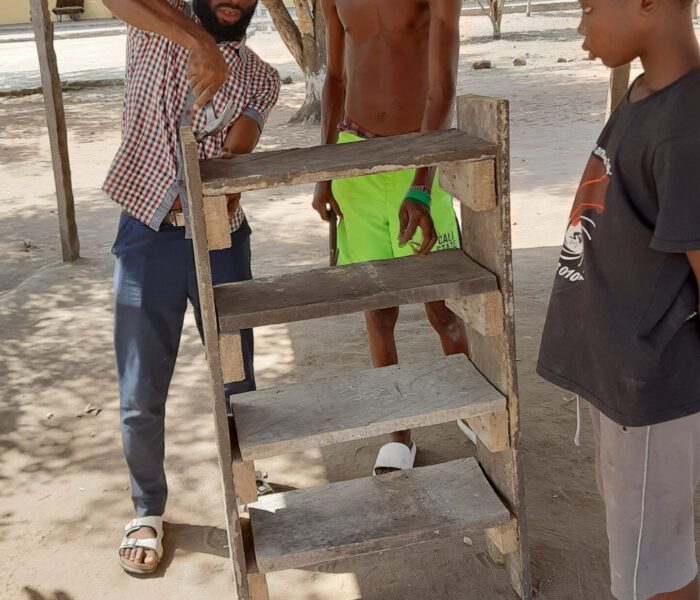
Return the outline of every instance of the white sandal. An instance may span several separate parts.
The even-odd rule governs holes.
[[[145,550],[151,550],[155,552],[156,556],[156,562],[152,565],[148,565],[144,563],[135,563],[119,555],[121,565],[124,570],[133,574],[149,574],[154,572],[158,567],[163,554],[163,547],[162,543],[163,535],[163,516],[148,516],[146,517],[139,517],[132,520],[125,525],[125,534],[119,550],[128,549],[141,548]],[[140,539],[127,536],[143,527],[150,527],[157,533],[155,538]]]
[[[373,474],[377,476],[377,469],[386,468],[400,470],[410,469],[414,465],[416,453],[416,445],[414,442],[410,449],[404,444],[397,442],[391,442],[383,445],[377,456],[374,467]]]

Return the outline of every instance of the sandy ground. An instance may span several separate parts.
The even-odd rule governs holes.
[[[232,598],[204,360],[192,318],[188,316],[168,405],[166,464],[170,488],[165,563],[157,576],[139,581],[122,573],[115,558],[123,524],[131,515],[127,473],[120,447],[117,389],[111,344],[113,240],[118,212],[98,191],[119,140],[120,88],[67,93],[65,99],[83,259],[71,266],[60,263],[50,159],[40,96],[0,100],[0,335],[3,341],[0,357],[0,593],[1,599],[62,600],[145,598]],[[512,111],[513,231],[524,459],[533,577],[539,599],[609,599],[606,545],[602,509],[593,481],[590,427],[584,427],[582,448],[574,448],[575,406],[562,392],[535,377],[534,365],[549,289],[572,193],[604,118],[607,70],[583,59],[574,14],[506,16],[503,41],[491,41],[486,18],[463,18],[459,91],[509,97]],[[471,547],[457,539],[269,576],[272,600],[514,599],[503,571],[490,565],[478,535]],[[256,362],[261,386],[369,367],[361,315],[258,329]],[[255,275],[269,275],[320,266],[326,262],[326,229],[310,208],[309,186],[249,193],[243,199],[255,233],[253,250]],[[381,438],[261,461],[259,465],[277,485],[301,487],[368,474]],[[283,46],[272,36],[258,35],[250,45],[296,82],[285,87],[260,146],[264,149],[312,144],[318,139],[317,127],[285,124],[304,96],[299,72]],[[123,68],[123,36],[58,41],[59,62],[66,77],[117,72]],[[453,423],[417,431],[420,465],[470,455],[472,448]],[[419,307],[404,308],[397,333],[402,361],[439,355],[439,346]],[[0,86],[15,86],[32,78],[32,52],[20,44],[3,44],[0,54]],[[492,70],[472,71],[472,61],[492,59]],[[511,65],[516,56],[528,60],[524,68]],[[85,414],[89,402],[102,412]]]

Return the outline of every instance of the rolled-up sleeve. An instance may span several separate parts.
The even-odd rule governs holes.
[[[253,77],[252,85],[254,92],[251,98],[243,112],[243,114],[255,120],[262,130],[278,98],[280,89],[280,79],[279,74],[276,69],[265,63],[261,62]]]

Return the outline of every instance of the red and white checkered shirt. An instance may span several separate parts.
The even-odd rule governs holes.
[[[195,132],[206,126],[206,110],[191,113],[185,103],[190,90],[186,75],[189,51],[157,34],[129,27],[127,41],[127,58],[121,144],[107,175],[102,190],[126,212],[156,231],[177,197],[187,198],[182,167],[178,164],[179,148],[178,125],[191,120]],[[277,100],[280,84],[278,72],[240,42],[219,43],[219,48],[229,67],[229,75],[226,82],[213,98],[215,113],[220,115],[229,99],[234,101],[236,111],[229,125],[221,132],[205,139],[198,147],[200,159],[208,159],[220,156],[226,136],[233,122],[244,114],[256,120],[261,128]],[[237,229],[245,218],[241,207],[231,219],[231,231]],[[176,9],[185,12],[185,0],[168,0]]]

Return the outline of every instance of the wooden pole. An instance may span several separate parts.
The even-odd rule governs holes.
[[[624,96],[628,89],[630,81],[630,75],[631,65],[627,64],[611,70],[606,115],[606,122]]]
[[[60,236],[63,262],[69,262],[78,259],[80,254],[79,242],[75,215],[69,158],[66,126],[62,93],[53,43],[53,28],[48,7],[47,0],[30,0],[32,25],[34,30],[38,54],[52,160],[58,207]]]

